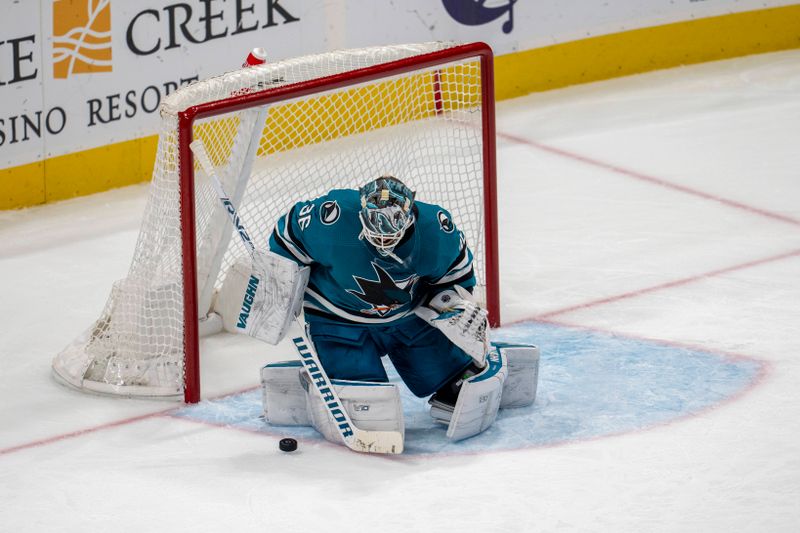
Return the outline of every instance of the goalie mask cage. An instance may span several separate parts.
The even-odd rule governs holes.
[[[478,284],[475,293],[488,309],[491,324],[499,324],[494,108],[491,48],[481,42],[463,45],[437,42],[338,51],[245,68],[183,87],[166,98],[161,107],[161,126],[154,172],[140,232],[127,278],[115,282],[100,319],[53,359],[54,374],[69,385],[89,391],[127,396],[179,396],[192,403],[200,400],[199,335],[210,320],[215,288],[219,287],[228,266],[246,253],[207,178],[195,163],[188,144],[201,138],[216,170],[256,245],[265,249],[275,222],[297,201],[313,198],[335,188],[354,188],[383,174],[395,175],[417,192],[418,199],[448,208],[472,250]]]

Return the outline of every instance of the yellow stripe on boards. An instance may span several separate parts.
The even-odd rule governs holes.
[[[45,202],[45,180],[44,161],[8,168],[0,170],[0,209],[10,209],[41,204]]]
[[[677,66],[800,47],[800,4],[782,7],[699,19],[606,35],[495,57],[495,92],[498,100],[521,96],[529,93]],[[151,179],[158,137],[150,136],[0,170],[0,209],[12,209],[89,194]],[[284,150],[426,117],[435,112],[429,95],[421,98],[419,107],[402,116],[389,111],[377,122],[362,121],[356,114],[346,119],[323,112],[325,98],[358,98],[372,106],[386,105],[384,98],[397,88],[386,82],[344,92],[337,96],[324,96],[301,103],[288,103],[271,110],[259,155]],[[475,85],[475,92],[452,104],[444,97],[444,112],[471,105],[479,99],[480,87]],[[426,91],[431,82],[429,74],[409,78],[404,82],[411,91]],[[440,79],[442,93],[447,93],[450,80],[466,75],[457,68],[442,71]],[[307,134],[297,136],[291,142],[280,132],[307,126]],[[312,127],[311,119],[321,121],[323,127]],[[227,155],[224,146],[218,156],[223,160]],[[297,111],[302,111],[305,119],[297,120]]]
[[[273,106],[268,115],[258,155],[264,155],[375,130],[433,116],[437,113],[434,86],[434,77],[430,71],[423,74],[374,83],[339,92]],[[444,68],[440,75],[440,79],[449,71],[465,67]],[[403,96],[404,105],[397,105],[399,95]]]
[[[51,158],[45,161],[45,201],[49,202],[107,190],[116,187],[134,184],[150,179],[157,145],[157,136],[144,138],[105,146],[73,154]]]
[[[85,195],[150,180],[156,155],[157,136],[151,136],[49,158],[44,161],[0,170],[0,209],[11,209],[31,206]]]
[[[333,93],[307,97],[302,100],[276,104],[270,107],[260,141],[258,157],[323,142],[432,117],[439,113],[478,105],[480,97],[479,62],[473,61],[467,63],[394,79],[378,81]],[[223,116],[200,121],[194,126],[193,137],[203,140],[214,165],[222,165],[228,160],[240,125],[237,117]]]
[[[634,30],[549,46],[497,57],[495,61],[496,85],[496,98],[500,100],[517,97],[530,93],[678,66],[800,47],[800,4],[784,7],[705,18]]]

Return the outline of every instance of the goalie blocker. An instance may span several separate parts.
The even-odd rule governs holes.
[[[213,310],[221,316],[224,329],[229,332],[245,334],[274,345],[284,338],[295,317],[299,315],[302,306],[304,290],[308,281],[309,267],[299,268],[296,263],[271,252],[255,251],[252,258],[244,256],[239,258],[229,269],[222,285],[214,299]]]

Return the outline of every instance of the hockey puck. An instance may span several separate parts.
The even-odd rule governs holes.
[[[279,450],[286,452],[291,452],[297,450],[297,441],[292,438],[284,438],[279,441]]]

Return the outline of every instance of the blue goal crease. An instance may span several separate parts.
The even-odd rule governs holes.
[[[405,454],[451,454],[484,452],[556,445],[562,443],[640,430],[698,413],[725,401],[750,387],[759,377],[763,363],[752,359],[730,358],[720,354],[605,333],[534,322],[526,322],[492,330],[494,340],[538,345],[541,352],[539,382],[536,401],[531,407],[501,410],[494,425],[482,434],[460,442],[451,442],[445,437],[446,428],[433,422],[429,415],[426,399],[415,398],[405,386],[400,387],[406,423]],[[323,439],[316,431],[309,427],[270,426],[263,420],[260,389],[180,408],[173,416],[274,435],[289,436],[306,440]],[[390,380],[400,382],[396,373],[389,367]]]

